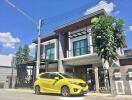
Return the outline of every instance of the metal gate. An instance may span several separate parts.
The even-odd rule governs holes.
[[[17,75],[16,88],[31,88],[32,87],[35,80],[36,71],[35,68],[37,67],[33,66],[27,66],[21,65],[17,67]]]

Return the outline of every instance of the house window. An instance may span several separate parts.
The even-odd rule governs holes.
[[[82,39],[84,40],[81,40],[73,42],[73,55],[76,56],[87,54],[88,48],[88,44],[87,39]]]
[[[132,72],[128,72],[129,77],[132,77]]]
[[[55,57],[54,52],[54,44],[49,44],[51,45],[46,45],[45,48],[45,59],[55,60],[53,59],[55,59],[54,55]]]

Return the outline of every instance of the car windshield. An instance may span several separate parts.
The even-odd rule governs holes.
[[[73,77],[63,73],[60,73],[63,77],[68,78],[73,78]]]

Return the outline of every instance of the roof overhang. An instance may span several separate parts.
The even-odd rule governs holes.
[[[57,33],[65,33],[73,31],[77,29],[91,25],[91,19],[94,17],[98,17],[102,15],[107,15],[106,11],[103,9],[97,11],[82,17],[76,20],[66,24],[60,26],[54,29],[54,32]]]
[[[50,34],[46,36],[41,36],[41,43],[52,39],[57,39],[58,38],[58,34],[57,34],[53,33],[55,34]],[[34,39],[32,42],[37,44],[37,39]]]
[[[40,65],[53,64],[59,62],[57,60],[53,60],[45,59],[41,59],[40,64]],[[28,61],[20,64],[18,65],[31,66],[36,66],[36,60],[31,60],[33,61]]]
[[[86,54],[88,55],[83,55],[69,58],[64,58],[63,60],[63,64],[67,66],[78,66],[85,65],[94,64],[98,64],[99,65],[100,64],[101,66],[102,62],[100,58],[99,58],[97,54]]]
[[[119,59],[132,59],[132,55],[122,55],[124,56],[119,56]]]
[[[125,55],[124,56],[120,56],[119,58],[120,62],[120,65],[124,66],[127,65],[132,65],[132,54],[131,56],[129,55],[130,56]]]

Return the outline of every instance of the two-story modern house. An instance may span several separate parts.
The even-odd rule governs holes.
[[[45,63],[41,64],[40,71],[40,72],[47,71],[55,71],[64,72],[72,75],[76,77],[81,78],[95,86],[96,90],[98,91],[100,86],[104,86],[104,75],[103,71],[102,61],[98,56],[95,51],[93,45],[92,35],[90,30],[91,26],[91,19],[95,17],[98,17],[103,15],[107,15],[105,11],[105,10],[102,9],[85,16],[79,19],[75,20],[71,22],[60,26],[55,29],[52,34],[50,34],[47,36],[41,37],[41,60],[45,60]],[[32,41],[37,44],[37,40]]]

